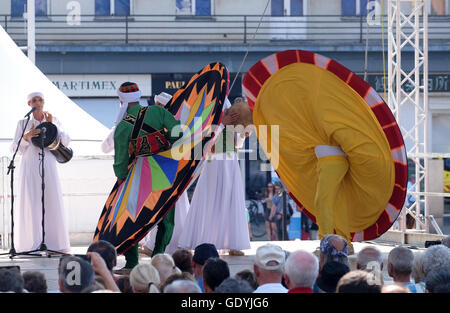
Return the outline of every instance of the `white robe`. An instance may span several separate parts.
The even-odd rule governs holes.
[[[33,250],[38,249],[42,241],[42,201],[40,153],[41,149],[33,145],[30,138],[28,141],[22,139],[18,152],[22,155],[19,174],[17,177],[19,184],[19,191],[16,195],[18,199],[18,205],[14,209],[14,245],[17,252]],[[45,176],[45,192],[44,197],[45,219],[45,243],[48,249],[56,251],[66,252],[70,251],[69,233],[68,232],[66,214],[63,203],[62,192],[56,165],[57,162],[55,156],[50,152],[48,148],[44,148],[45,162],[44,166]],[[19,120],[11,149],[13,153],[16,148],[27,119]],[[54,116],[52,121],[57,127],[59,136],[63,145],[68,146],[70,138],[62,129],[58,120]],[[41,123],[32,117],[27,126],[25,133],[34,125],[36,127]],[[46,122],[45,117],[42,122]]]
[[[185,190],[176,203],[175,207],[174,228],[171,240],[165,249],[165,253],[171,254],[179,248],[178,244],[180,236],[184,228],[185,220],[188,213],[190,207],[187,192]],[[143,240],[144,246],[153,251],[155,244],[158,225],[151,230]]]
[[[226,153],[214,154],[211,160],[207,160],[201,173],[192,198],[190,210],[186,219],[184,229],[179,242],[179,246],[183,248],[192,249],[203,243],[211,243],[215,245],[218,250],[223,249],[243,250],[250,249],[250,243],[247,219],[246,214],[244,189],[236,152],[228,152],[228,159],[225,159]]]
[[[245,193],[240,169],[236,152],[224,152],[210,155],[205,163],[195,188],[191,203],[191,208],[187,216],[184,228],[179,241],[179,246],[183,248],[192,249],[203,243],[211,243],[215,245],[217,250],[226,249],[240,250],[251,249],[245,203]],[[235,132],[236,147],[242,147],[245,139]],[[232,106],[227,97],[224,104],[226,110]],[[217,136],[224,130],[225,126],[221,123]]]

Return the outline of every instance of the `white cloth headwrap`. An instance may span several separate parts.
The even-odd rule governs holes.
[[[158,102],[165,106],[171,99],[173,97],[169,94],[164,92],[162,92],[159,94],[154,96],[154,99],[155,103]]]
[[[120,108],[119,113],[115,121],[115,125],[119,124],[121,120],[125,117],[128,106],[128,103],[137,102],[139,102],[141,95],[141,91],[139,90],[135,92],[124,93],[119,90],[121,89],[117,89],[117,94],[122,103],[121,104]]]
[[[42,98],[43,100],[44,98],[44,97],[43,93],[39,92],[34,92],[30,93],[27,97],[27,102],[28,102],[34,98],[34,97],[38,96]]]
[[[116,126],[120,123],[125,116],[128,107],[128,103],[139,102],[141,95],[141,90],[135,92],[123,93],[118,88],[117,93],[121,102],[119,113],[116,119],[113,127],[110,132],[107,138],[101,143],[101,148],[104,153],[108,153],[114,150],[114,135]]]

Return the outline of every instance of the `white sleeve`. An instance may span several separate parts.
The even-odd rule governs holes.
[[[230,108],[231,106],[231,104],[228,98],[226,96],[223,107],[223,111],[224,111]],[[221,123],[220,126],[222,127],[226,127]]]
[[[13,141],[10,147],[11,152],[14,153],[17,148],[18,143],[23,131],[23,129],[25,126],[26,120],[20,120],[17,125],[15,135],[13,139]],[[18,152],[19,154],[23,154],[26,150],[30,144],[30,141],[25,140],[22,138]],[[31,122],[29,122],[27,126],[28,130],[30,128]]]
[[[240,134],[240,133],[235,132],[235,147],[239,149],[239,148],[243,148],[241,147],[243,146],[245,141],[245,137],[242,137]]]
[[[62,144],[67,147],[69,144],[71,140],[69,135],[65,132],[61,124],[57,118],[53,117],[52,123],[53,122],[57,128],[58,132],[58,137],[59,135]]]
[[[108,153],[114,150],[114,141],[115,125],[111,130],[109,134],[106,139],[102,142],[101,147],[101,148],[104,153]]]

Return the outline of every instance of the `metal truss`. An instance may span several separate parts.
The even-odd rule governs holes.
[[[414,162],[416,183],[407,190],[407,195],[415,197],[415,203],[409,207],[404,207],[398,225],[399,230],[405,231],[407,213],[415,219],[415,229],[429,232],[430,221],[429,216],[428,192],[427,157],[421,158],[420,154],[424,155],[428,154],[428,66],[428,5],[426,0],[389,0],[388,15],[388,103],[399,125],[405,141],[412,142],[412,146],[407,150],[408,158]],[[408,126],[407,117],[403,116],[407,106],[414,106],[414,122],[412,126]],[[414,51],[414,61],[412,65],[402,61],[402,54],[406,51]],[[402,12],[402,4],[410,7],[409,12]],[[420,202],[420,194],[424,195],[425,203]]]

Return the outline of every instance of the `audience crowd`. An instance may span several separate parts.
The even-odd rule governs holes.
[[[205,243],[197,246],[193,253],[189,250],[183,249],[176,250],[172,255],[164,253],[153,256],[149,262],[142,262],[133,269],[128,276],[116,276],[113,270],[117,263],[117,255],[113,246],[105,241],[99,241],[90,245],[86,255],[64,256],[60,258],[58,273],[59,293],[89,293],[110,292],[133,293],[450,293],[450,259],[449,236],[444,239],[441,244],[428,247],[424,252],[413,253],[409,248],[398,246],[391,250],[384,261],[380,250],[374,246],[369,245],[360,250],[356,256],[355,270],[350,270],[349,253],[350,247],[345,239],[338,235],[332,234],[323,237],[319,248],[315,253],[299,250],[288,253],[275,244],[266,244],[257,248],[252,269],[243,270],[232,276],[227,262],[219,257],[219,253],[213,244]],[[19,267],[1,267],[0,272],[0,292],[23,293],[48,293],[47,281],[43,273],[32,271],[21,273]],[[383,268],[389,277],[383,277]]]

